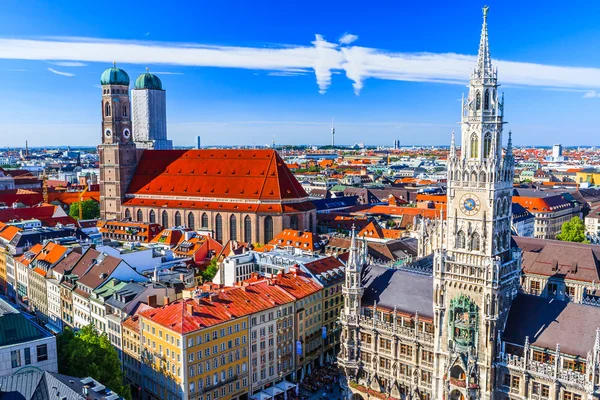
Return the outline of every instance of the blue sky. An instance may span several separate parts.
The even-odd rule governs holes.
[[[205,145],[265,144],[272,142],[292,144],[329,144],[331,117],[336,117],[336,143],[391,144],[395,138],[403,144],[447,144],[460,115],[459,104],[479,42],[482,2],[334,1],[227,1],[167,2],[147,0],[118,2],[5,0],[0,3],[0,146],[22,146],[27,139],[32,146],[61,145],[96,145],[100,139],[100,74],[115,60],[133,79],[147,67],[159,75],[167,91],[168,134],[176,145],[193,145],[198,134]],[[490,1],[489,30],[491,51],[506,97],[505,115],[516,145],[597,145],[600,110],[600,55],[599,2],[519,1]]]

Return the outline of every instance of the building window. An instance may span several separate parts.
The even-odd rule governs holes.
[[[124,104],[123,109],[123,117],[127,117],[127,108]]]
[[[478,91],[477,90],[476,97],[476,110],[480,110],[481,108],[481,93]]]
[[[484,109],[487,110],[489,109],[490,103],[490,93],[488,88],[485,92],[484,101]]]
[[[250,216],[246,216],[244,219],[244,241],[247,243],[251,243],[252,239],[252,224]]]
[[[143,213],[141,209],[140,208],[137,212],[137,221],[139,222],[143,222]]]
[[[296,230],[298,230],[298,216],[296,215],[291,215],[290,218],[290,228]]]
[[[471,137],[470,146],[471,154],[471,158],[477,158],[478,156],[478,146],[479,148],[478,138],[476,133],[473,133]]]
[[[169,227],[168,216],[167,211],[163,211],[162,214],[162,225],[165,229]]]
[[[24,348],[24,361],[25,365],[27,365],[31,364],[31,349],[27,347],[28,348]]]
[[[152,209],[149,213],[149,222],[151,223],[155,223],[156,221],[156,217],[154,209],[153,211]]]
[[[131,211],[128,209],[126,209],[125,212],[125,219],[130,220],[131,218]]]
[[[491,148],[491,135],[489,132],[485,134],[484,141],[484,157],[488,158],[490,156]]]
[[[21,357],[20,350],[15,350],[11,351],[11,366],[12,368],[16,368],[21,366]]]
[[[195,230],[195,220],[194,216],[192,212],[190,212],[188,213],[187,224],[187,228],[192,229],[190,230]]]
[[[203,213],[201,219],[201,224],[202,228],[207,228],[208,226],[208,215],[205,213]]]
[[[105,116],[107,117],[111,116],[111,107],[109,102],[106,102],[105,105]]]
[[[457,236],[457,240],[456,247],[461,249],[464,248],[465,248],[465,235],[463,231],[459,231],[458,235]]]
[[[223,239],[223,229],[222,218],[220,214],[217,214],[216,218],[215,219],[215,234],[216,240],[222,243]]]
[[[230,232],[230,240],[237,240],[237,221],[236,216],[232,214],[230,217],[230,222],[229,220],[230,226],[229,225]]]
[[[175,226],[180,227],[178,226],[182,226],[181,214],[178,210],[175,214]]]
[[[273,220],[271,216],[267,216],[264,220],[264,242],[266,243],[270,242],[273,238]]]
[[[471,242],[471,246],[472,250],[477,251],[481,250],[480,249],[480,237],[478,233],[476,232],[474,232],[472,236]]]

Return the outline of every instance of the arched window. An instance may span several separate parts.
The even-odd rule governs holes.
[[[264,238],[265,244],[269,242],[273,239],[273,220],[271,216],[267,216],[264,220]]]
[[[230,240],[237,240],[237,220],[236,216],[232,214],[230,217],[229,224],[229,232]]]
[[[476,133],[473,133],[471,136],[471,144],[470,142],[471,149],[470,147],[471,153],[471,158],[476,158],[478,157],[478,153],[479,147],[478,138]]]
[[[201,224],[202,228],[208,228],[209,222],[208,215],[205,213],[203,213],[201,219]]]
[[[143,222],[143,213],[141,209],[138,209],[137,214],[137,221],[139,222]]]
[[[297,215],[291,215],[290,218],[290,229],[298,230],[298,219]]]
[[[489,109],[490,105],[490,92],[488,88],[485,92],[484,103],[484,109],[487,110]]]
[[[476,100],[475,98],[476,104],[476,110],[480,110],[481,108],[481,94],[478,90],[476,94]]]
[[[222,218],[220,214],[217,214],[216,218],[215,219],[215,236],[216,240],[222,243],[223,239],[223,229]]]
[[[125,219],[126,219],[130,220],[131,218],[131,211],[128,209],[126,209],[125,212]]]
[[[483,171],[481,171],[479,177],[479,182],[482,183],[486,183],[486,173]]]
[[[124,104],[123,109],[123,113],[122,113],[123,115],[121,116],[126,117],[127,117],[127,108]]]
[[[252,222],[250,216],[246,216],[244,219],[244,240],[247,244],[252,242]]]
[[[478,233],[476,232],[474,232],[471,239],[471,249],[475,251],[479,251],[480,249],[480,237]]]
[[[149,213],[149,222],[152,223],[156,223],[156,217],[154,209],[153,211],[152,209]]]
[[[313,232],[314,226],[313,222],[313,218],[312,214],[310,214],[308,215],[309,221],[309,231],[312,232]]]
[[[106,102],[105,105],[105,116],[111,116],[111,107],[109,102]]]
[[[178,210],[175,214],[175,226],[182,226],[181,214]]]
[[[484,139],[484,157],[487,158],[490,156],[491,148],[491,141],[492,143],[491,132],[490,134],[489,132],[485,134]]]
[[[187,227],[192,230],[195,230],[195,220],[194,216],[192,212],[189,212],[188,214],[187,223]]]
[[[459,231],[458,235],[457,236],[457,240],[456,247],[459,248],[465,248],[465,235],[463,231]]]
[[[166,211],[163,211],[161,220],[162,218],[161,224],[162,222],[162,227],[166,229],[167,228],[169,228],[169,222],[168,215]]]

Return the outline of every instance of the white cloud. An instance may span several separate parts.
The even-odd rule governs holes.
[[[76,75],[75,74],[66,72],[59,71],[52,68],[48,68],[48,72],[49,71],[55,74],[65,76],[71,77]]]
[[[475,56],[450,53],[395,53],[373,48],[354,46],[344,46],[326,41],[321,35],[317,35],[311,46],[275,45],[264,47],[209,46],[198,44],[167,43],[142,41],[116,41],[87,38],[47,38],[34,40],[0,38],[0,59],[15,59],[72,62],[98,62],[108,64],[114,60],[119,62],[140,65],[164,65],[233,68],[267,71],[272,74],[289,76],[296,72],[314,71],[319,91],[323,94],[330,86],[332,73],[343,72],[352,81],[355,93],[359,94],[368,78],[375,79],[456,84],[464,84],[475,62]],[[499,78],[502,84],[578,90],[589,92],[600,88],[600,68],[558,66],[500,60],[494,60],[494,65],[499,67]]]
[[[346,33],[339,38],[339,43],[344,44],[349,44],[357,40],[358,38],[358,36],[353,34],[347,33]]]
[[[49,64],[52,64],[57,66],[68,67],[83,67],[87,65],[87,64],[81,62],[75,61],[48,61]]]
[[[600,93],[594,90],[590,90],[592,91],[586,91],[588,92],[584,93],[583,98],[593,98],[600,97]]]
[[[153,74],[160,75],[182,75],[185,73],[181,72],[177,72],[161,71],[149,71]]]

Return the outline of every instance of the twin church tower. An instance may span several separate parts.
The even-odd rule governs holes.
[[[166,94],[158,77],[146,71],[136,79],[134,88],[131,92],[131,102],[129,89],[130,79],[125,71],[114,65],[101,74],[102,98],[102,143],[99,147],[99,155],[101,162],[100,174],[101,188],[101,219],[121,219],[121,201],[136,168],[138,156],[138,149],[156,149],[165,150],[172,149],[172,141],[167,139],[166,110]]]

